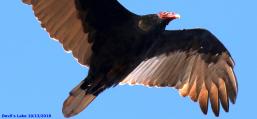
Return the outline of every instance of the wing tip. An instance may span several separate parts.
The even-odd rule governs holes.
[[[31,5],[33,0],[22,0],[22,2],[28,5]]]

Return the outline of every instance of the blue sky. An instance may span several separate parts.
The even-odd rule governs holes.
[[[87,74],[87,70],[79,65],[70,54],[66,54],[60,44],[50,39],[47,33],[42,29],[32,13],[31,7],[24,5],[18,0],[0,0],[0,35],[0,49],[1,53],[0,60],[0,118],[2,118],[2,114],[51,114],[54,119],[63,119],[61,110],[64,99],[68,96],[68,92],[83,79]],[[257,78],[257,38],[256,40],[257,31],[256,0],[237,1],[233,0],[217,0],[213,1],[199,0],[184,1],[182,0],[139,0],[135,1],[129,0],[120,0],[120,2],[130,10],[138,14],[143,14],[156,13],[160,11],[173,11],[181,14],[182,18],[171,23],[166,29],[179,29],[200,27],[208,29],[218,37],[230,51],[236,63],[235,71],[238,79],[239,87],[239,93],[236,105],[230,105],[230,112],[226,113],[222,110],[219,119],[236,119],[247,118],[252,119],[257,118],[256,112],[257,100],[256,90]],[[197,103],[193,103],[189,98],[180,97],[176,90],[168,88],[147,88],[139,86],[134,87],[126,86],[118,86],[104,92],[84,111],[73,119],[100,119],[104,118],[111,119],[155,119],[159,118],[180,119],[194,118],[201,119],[211,119],[216,117],[212,113],[210,107],[208,116],[203,115]]]

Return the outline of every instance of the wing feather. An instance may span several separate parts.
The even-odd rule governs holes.
[[[219,78],[219,97],[223,108],[227,113],[229,110],[229,104],[227,91],[225,83],[223,79]]]
[[[93,45],[88,42],[89,41],[87,32],[84,32],[85,27],[82,23],[80,18],[78,17],[79,11],[76,9],[74,0],[23,0],[24,3],[31,5],[35,15],[40,22],[41,22],[41,26],[48,32],[50,36],[61,43],[66,51],[71,52],[77,61],[84,66],[89,66],[90,60],[89,60],[92,52],[91,49],[91,45]]]
[[[237,82],[235,75],[233,71],[234,63],[230,55],[224,46],[208,31],[199,29],[192,30],[170,31],[163,36],[158,40],[154,40],[160,44],[155,43],[150,47],[148,52],[151,57],[144,61],[139,65],[120,83],[124,84],[141,85],[147,86],[162,87],[173,87],[177,89],[182,96],[189,96],[194,102],[198,101],[202,111],[206,115],[208,110],[208,105],[209,99],[213,111],[216,116],[219,116],[220,106],[220,102],[226,113],[229,109],[229,103],[228,99],[230,99],[233,104],[236,99],[238,87]],[[158,44],[157,48],[153,45]]]
[[[211,87],[209,91],[210,96],[210,100],[212,108],[213,111],[216,116],[219,116],[219,102],[220,104],[218,94],[218,89],[215,84],[214,85],[212,82]]]
[[[203,84],[199,95],[198,101],[201,109],[204,114],[207,114],[208,110],[208,106],[209,96],[208,90],[206,89],[205,84]]]

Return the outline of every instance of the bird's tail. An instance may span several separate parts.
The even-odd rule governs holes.
[[[81,89],[80,86],[85,82],[83,81],[78,85],[71,91],[69,96],[65,101],[63,105],[63,107],[62,111],[65,117],[71,117],[79,113],[85,109],[96,97],[95,95],[91,94],[87,94],[86,91]]]

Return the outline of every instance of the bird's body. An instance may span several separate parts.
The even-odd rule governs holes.
[[[35,14],[52,37],[60,41],[63,45],[65,50],[72,51],[73,55],[81,64],[89,67],[89,72],[87,77],[76,87],[70,93],[70,95],[64,104],[63,112],[66,117],[70,117],[79,113],[85,108],[102,92],[106,89],[121,83],[136,85],[167,87],[174,87],[178,89],[182,96],[190,96],[192,100],[198,101],[203,112],[207,114],[208,102],[210,100],[213,111],[217,117],[219,114],[219,105],[221,104],[226,112],[229,108],[229,98],[234,104],[237,93],[237,82],[233,71],[234,63],[229,53],[222,43],[211,33],[207,30],[203,29],[177,30],[169,31],[165,29],[166,25],[171,21],[179,17],[176,13],[162,12],[158,14],[153,14],[140,16],[130,12],[120,5],[117,0],[62,0],[62,3],[54,0],[24,0],[22,1],[33,6]]]
[[[111,86],[116,85],[122,80],[124,79],[126,75],[132,71],[139,63],[140,57],[143,53],[143,52],[139,49],[144,47],[147,44],[143,43],[147,40],[145,35],[143,32],[139,33],[139,30],[134,23],[129,26],[126,24],[123,25],[124,29],[120,29],[120,27],[111,27],[105,30],[98,33],[96,33],[92,36],[94,37],[93,41],[92,49],[93,53],[90,60],[90,65],[89,76],[87,77],[96,77],[92,79],[90,78],[86,80],[95,84],[95,78],[99,78],[101,79],[100,84],[102,83],[106,85],[105,88],[107,88]],[[130,33],[126,32],[128,31],[132,31]],[[113,75],[112,72],[116,72]],[[101,76],[99,77],[96,76]]]

